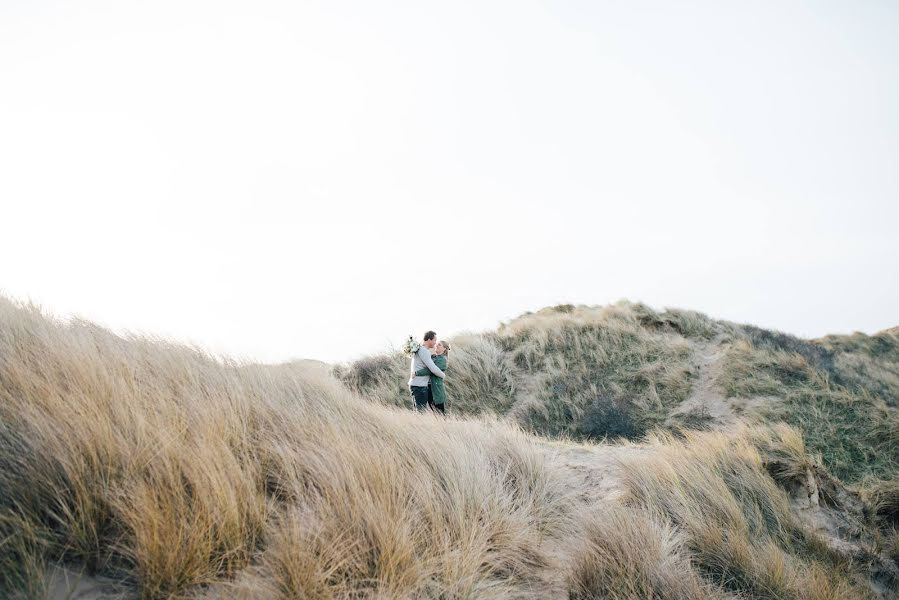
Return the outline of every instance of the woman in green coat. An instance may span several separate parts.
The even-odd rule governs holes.
[[[429,405],[432,410],[438,411],[442,414],[445,414],[446,393],[444,383],[444,379],[435,376],[426,368],[417,370],[415,375],[430,375],[429,386]],[[447,372],[448,354],[451,346],[446,342],[441,340],[435,345],[435,353],[433,360],[436,366],[442,371]]]

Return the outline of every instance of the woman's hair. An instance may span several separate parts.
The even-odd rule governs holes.
[[[438,343],[444,346],[444,356],[445,354],[448,358],[448,354],[451,348],[449,343],[441,339]]]

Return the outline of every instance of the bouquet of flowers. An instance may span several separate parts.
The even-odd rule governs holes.
[[[420,344],[414,340],[411,334],[402,346],[402,351],[405,356],[410,357],[414,355],[420,348]]]

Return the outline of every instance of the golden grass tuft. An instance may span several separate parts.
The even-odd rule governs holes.
[[[569,573],[569,597],[573,600],[604,598],[611,600],[626,600],[637,598],[684,600],[696,600],[724,598],[725,594],[703,581],[692,568],[689,553],[685,551],[683,535],[665,518],[644,510],[614,506],[595,515],[585,526],[583,544],[574,555]]]
[[[843,597],[873,597],[870,590],[850,584],[850,565],[840,563],[836,556],[828,556],[827,569],[815,562],[814,551],[825,545],[798,522],[792,512],[787,493],[767,474],[761,448],[772,448],[780,440],[793,441],[781,452],[799,465],[803,463],[793,432],[782,427],[774,430],[743,430],[739,432],[683,432],[680,437],[662,433],[650,436],[655,452],[624,460],[624,481],[633,506],[665,516],[683,532],[697,570],[710,582],[730,592],[763,598],[825,599]]]

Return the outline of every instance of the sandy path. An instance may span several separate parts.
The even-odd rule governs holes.
[[[734,423],[736,419],[732,406],[724,397],[724,393],[716,385],[717,377],[720,372],[720,364],[726,352],[726,345],[723,344],[724,336],[720,335],[714,339],[708,342],[697,343],[694,352],[694,364],[698,371],[698,376],[687,399],[671,413],[668,419],[668,424],[686,415],[695,415],[703,419],[710,419],[717,425]]]
[[[621,478],[621,459],[651,451],[648,447],[637,444],[625,443],[618,445],[579,443],[568,441],[540,440],[539,445],[546,455],[547,466],[561,474],[566,490],[577,503],[575,513],[586,514],[604,505],[622,501],[625,493]],[[547,555],[553,557],[553,563],[543,572],[541,589],[532,591],[532,597],[565,598],[569,595],[566,580],[567,566],[579,548],[577,539],[546,539],[544,549]]]
[[[647,447],[638,444],[626,443],[614,445],[565,442],[556,442],[547,440],[540,443],[547,452],[547,459],[550,467],[563,473],[569,489],[578,499],[586,505],[619,500],[622,496],[620,460],[625,457],[649,451]]]
[[[693,420],[704,421],[713,428],[718,429],[727,428],[745,420],[754,410],[778,399],[764,396],[726,398],[724,391],[717,384],[728,347],[728,335],[721,334],[712,340],[694,343],[694,353],[693,364],[697,371],[697,378],[687,399],[672,411],[666,421],[666,426],[675,426]]]

